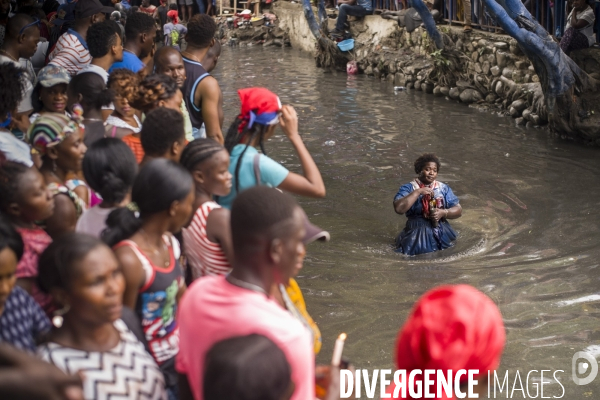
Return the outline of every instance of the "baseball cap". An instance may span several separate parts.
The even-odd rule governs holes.
[[[40,70],[37,77],[37,83],[46,88],[54,86],[58,84],[69,84],[71,78],[68,72],[62,67],[55,65],[50,64]]]
[[[80,0],[76,3],[75,10],[75,18],[78,19],[87,18],[99,13],[111,13],[116,10],[112,7],[105,6],[98,0]]]
[[[330,234],[326,231],[321,228],[314,225],[310,222],[304,210],[302,211],[304,218],[305,235],[303,239],[303,244],[308,244],[318,240],[321,241],[326,242],[330,240]]]

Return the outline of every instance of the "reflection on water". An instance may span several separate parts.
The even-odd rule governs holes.
[[[301,134],[322,172],[328,192],[325,200],[299,199],[313,222],[331,232],[331,243],[310,245],[305,266],[299,278],[310,312],[322,329],[324,344],[318,361],[328,363],[337,333],[348,332],[345,354],[358,368],[392,368],[395,337],[416,299],[427,290],[442,283],[468,283],[487,293],[500,307],[506,324],[508,341],[501,367],[512,372],[546,369],[566,371],[559,375],[567,392],[566,398],[598,398],[600,378],[588,386],[576,386],[571,379],[571,356],[583,348],[600,349],[600,282],[598,236],[600,229],[597,202],[600,197],[598,151],[551,139],[544,131],[515,128],[511,119],[499,117],[415,91],[394,93],[392,84],[363,76],[350,76],[318,70],[309,56],[291,50],[225,49],[215,74],[223,89],[227,127],[240,109],[236,89],[251,86],[265,86],[280,95],[282,102],[294,105],[299,112]],[[414,178],[413,162],[422,152],[435,152],[443,159],[439,180],[449,183],[464,207],[463,217],[452,223],[461,236],[455,247],[442,252],[410,258],[393,252],[392,243],[406,219],[393,213],[392,200],[399,186]],[[281,133],[266,145],[269,155],[293,170],[299,171],[299,163],[290,144]],[[553,383],[545,387],[544,396],[562,394],[559,386]]]

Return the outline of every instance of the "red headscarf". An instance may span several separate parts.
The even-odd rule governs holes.
[[[469,285],[445,286],[434,288],[420,298],[398,336],[396,347],[396,365],[398,369],[406,370],[406,377],[413,369],[453,370],[453,375],[460,369],[478,369],[481,375],[498,367],[505,342],[505,332],[502,317],[498,308],[492,300],[481,292]],[[386,392],[393,395],[395,386],[393,385]],[[449,400],[442,389],[443,396],[437,400]],[[467,376],[463,374],[461,381],[466,380]]]
[[[178,16],[178,11],[176,10],[171,10],[167,12],[167,16],[172,20],[175,25],[179,23]]]
[[[257,88],[248,88],[237,91],[241,101],[241,109],[239,117],[242,121],[238,129],[241,134],[246,127],[250,128],[256,123],[264,125],[273,125],[279,123],[279,113],[282,107],[279,97],[272,92],[265,88],[255,87]]]

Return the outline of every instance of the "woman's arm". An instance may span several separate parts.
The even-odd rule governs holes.
[[[126,246],[115,249],[114,251],[121,266],[126,285],[123,297],[123,304],[133,310],[135,310],[136,303],[139,290],[142,287],[145,280],[145,274],[139,259],[132,249]]]
[[[218,243],[221,247],[230,265],[233,265],[234,257],[230,224],[230,210],[221,207],[220,209],[216,209],[210,212],[207,221],[207,227],[206,227],[208,239],[213,242]]]
[[[427,187],[423,187],[413,191],[408,195],[394,201],[394,209],[397,214],[403,214],[407,212],[411,208],[421,195],[433,194],[433,190]]]
[[[45,221],[46,223],[46,231],[52,238],[54,240],[62,234],[76,231],[75,230],[77,219],[77,213],[73,202],[66,194],[61,194],[54,196],[55,202],[55,207],[53,215]]]
[[[284,180],[278,187],[283,190],[300,195],[310,197],[325,197],[326,191],[324,183],[320,172],[317,166],[303,142],[298,132],[298,119],[296,111],[290,106],[287,105],[282,107],[282,116],[280,122],[281,127],[295,149],[303,169],[303,175],[290,172]]]

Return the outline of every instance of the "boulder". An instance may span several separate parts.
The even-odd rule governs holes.
[[[518,56],[523,56],[523,53],[520,48],[515,41],[515,42],[510,44],[510,52],[515,55]]]
[[[519,70],[515,70],[517,71],[513,71],[512,76],[513,81],[516,83],[523,83],[524,81],[524,75],[523,71]]]
[[[477,43],[477,47],[481,48],[485,48],[487,45],[487,41],[484,39],[480,39]]]
[[[432,94],[433,92],[434,87],[433,83],[429,82],[426,82],[421,85],[423,91],[429,94]]]
[[[441,86],[440,89],[441,94],[444,96],[448,96],[450,91],[450,88],[443,86]]]
[[[531,81],[535,83],[539,83],[540,81],[538,75],[534,75],[531,77]]]
[[[497,97],[495,94],[491,93],[490,93],[486,96],[485,100],[487,103],[491,103],[490,104],[495,102]]]
[[[526,120],[529,121],[532,113],[533,112],[529,109],[524,109],[522,113],[522,117]]]
[[[513,107],[510,107],[509,110],[509,115],[514,118],[521,116],[521,112]]]
[[[540,116],[537,115],[532,113],[530,116],[530,121],[534,123],[537,126],[539,126],[541,123],[542,122]]]
[[[398,72],[397,72],[394,77],[394,82],[395,86],[406,86],[407,81],[406,76],[405,74]]]
[[[503,92],[503,82],[499,81],[496,83],[496,87],[494,89],[497,95],[502,96]]]
[[[486,57],[486,59],[490,64],[492,66],[496,65],[496,56],[493,54],[488,54],[484,57]]]
[[[420,80],[416,80],[414,86],[417,91],[423,90],[422,89],[422,81]]]
[[[520,112],[527,108],[527,104],[524,100],[520,99],[518,99],[511,103],[510,107],[515,109]]]
[[[534,123],[532,121],[528,121],[525,126],[527,127],[525,128],[532,128],[534,127]]]
[[[365,70],[364,73],[367,75],[373,75],[373,70],[372,66],[369,65]]]
[[[530,66],[529,62],[521,60],[517,60],[519,61],[515,61],[515,67],[518,69],[523,70],[528,69],[529,65]]]
[[[409,82],[406,84],[406,88],[409,89],[413,89],[415,87],[413,82]]]
[[[433,90],[434,97],[435,96],[439,96],[438,97],[442,96],[442,94],[439,86],[435,86]]]
[[[506,77],[504,78],[512,79],[513,72],[512,68],[504,68],[502,71],[502,76]]]
[[[515,121],[516,125],[517,126],[521,126],[525,125],[526,121],[525,122],[524,118],[520,117],[518,119],[517,117]]]
[[[506,67],[508,62],[508,54],[502,51],[497,51],[496,54],[496,60],[497,64],[501,69]]]
[[[482,65],[482,70],[485,75],[488,75],[490,72],[491,67],[489,62],[488,61],[484,61]]]
[[[465,90],[461,92],[459,97],[460,97],[461,102],[468,104],[477,102],[483,99],[481,93],[478,91],[474,89],[465,89]]]
[[[494,67],[490,68],[490,71],[494,77],[497,77],[501,75],[501,69],[497,66],[492,66]]]
[[[509,45],[507,43],[503,42],[496,42],[492,44],[499,50],[505,50],[509,49]]]
[[[449,90],[449,97],[455,100],[459,98],[460,94],[460,89],[459,91],[458,87],[454,87]]]
[[[471,55],[471,59],[475,62],[477,62],[479,57],[479,52],[477,51],[473,51]]]

